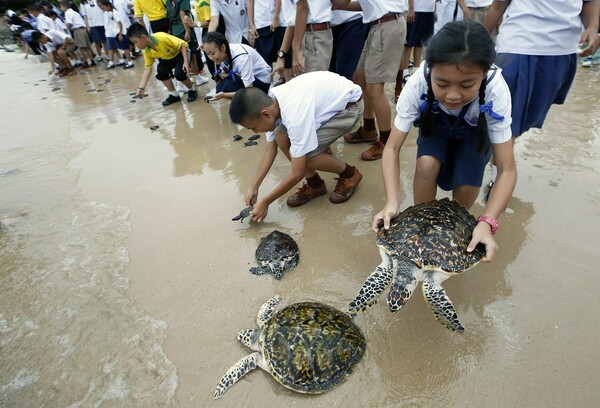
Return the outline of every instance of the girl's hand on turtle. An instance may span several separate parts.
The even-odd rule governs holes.
[[[496,253],[499,248],[497,244],[492,235],[490,226],[486,223],[482,222],[479,222],[473,231],[472,239],[467,248],[467,252],[472,252],[479,243],[482,243],[486,248],[486,253],[485,257],[480,261],[484,262],[491,262],[494,258]]]
[[[268,212],[268,204],[261,200],[255,203],[251,212],[250,218],[254,221],[258,222],[262,222],[266,217]]]
[[[399,214],[399,205],[391,203],[393,204],[388,204],[378,213],[374,216],[372,225],[372,229],[376,232],[382,227],[386,229],[386,230],[390,228],[391,220]]]

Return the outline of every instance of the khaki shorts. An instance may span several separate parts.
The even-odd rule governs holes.
[[[314,31],[306,30],[303,42],[303,61],[306,72],[323,71],[327,71],[329,68],[333,47],[333,35],[331,30]]]
[[[365,42],[357,68],[365,71],[366,84],[387,83],[394,83],[399,69],[406,37],[406,20],[403,14],[397,19],[381,24],[376,24],[372,26]]]
[[[83,47],[91,47],[91,43],[86,29],[84,28],[78,28],[74,30],[73,31],[73,38],[78,47],[82,48]]]
[[[72,43],[67,44],[69,45],[64,45],[61,47],[59,47],[64,49],[66,54],[69,55],[70,55],[78,48],[76,44]]]
[[[317,131],[318,145],[316,149],[306,154],[307,159],[322,153],[333,143],[342,136],[350,131],[355,127],[361,116],[364,110],[364,102],[361,100],[354,105],[346,109],[339,112],[322,125]],[[287,134],[287,130],[284,125],[280,124],[274,129],[275,133],[282,133]]]

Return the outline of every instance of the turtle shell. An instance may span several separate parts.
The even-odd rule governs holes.
[[[467,247],[472,237],[472,232],[478,222],[464,206],[455,201],[445,198],[427,203],[419,204],[408,208],[393,219],[388,231],[382,228],[378,231],[376,238],[377,245],[393,256],[399,255],[407,258],[414,262],[419,268],[431,270],[439,270],[450,273],[460,273],[476,265],[485,254],[485,245],[479,244],[473,252],[467,252]]]
[[[284,386],[298,392],[315,394],[324,392],[344,381],[361,359],[365,352],[366,341],[362,333],[349,316],[334,308],[318,303],[305,302],[290,305],[276,313],[265,325],[262,330],[260,341],[266,361],[274,378]]]
[[[292,237],[279,231],[275,230],[262,239],[261,240],[256,250],[255,254],[257,261],[267,263],[271,261],[284,260],[298,255],[299,251],[298,246]]]

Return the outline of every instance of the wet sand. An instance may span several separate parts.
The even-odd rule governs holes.
[[[449,331],[437,322],[418,291],[401,311],[392,315],[382,301],[356,318],[368,341],[366,356],[345,383],[328,393],[318,396],[296,394],[283,388],[261,369],[249,374],[217,401],[212,400],[213,389],[227,369],[250,351],[234,338],[241,328],[254,327],[258,308],[275,293],[284,297],[283,305],[306,300],[319,301],[343,309],[380,260],[369,221],[385,202],[379,162],[360,162],[359,155],[366,145],[333,144],[334,155],[359,167],[365,177],[352,200],[335,206],[324,196],[300,208],[288,209],[283,198],[272,204],[265,224],[229,221],[243,208],[242,198],[265,143],[263,134],[257,146],[247,148],[231,139],[232,134],[252,135],[229,122],[226,102],[178,104],[163,109],[159,103],[166,96],[155,80],[150,80],[149,98],[131,104],[129,93],[135,91],[142,66],[129,71],[95,69],[69,79],[53,80],[45,76],[47,66],[2,55],[0,82],[9,98],[2,103],[25,107],[33,101],[38,110],[47,104],[61,114],[43,118],[40,128],[63,130],[84,147],[69,165],[78,170],[77,187],[85,201],[127,208],[132,228],[124,243],[130,258],[123,274],[130,280],[125,296],[152,318],[166,323],[166,334],[158,344],[175,367],[179,381],[175,393],[156,406],[199,407],[274,407],[279,406],[344,407],[501,407],[597,406],[598,400],[600,327],[598,321],[600,278],[596,272],[600,259],[597,249],[600,220],[600,105],[598,101],[600,69],[580,69],[565,106],[554,106],[544,128],[524,135],[515,148],[520,179],[496,237],[501,249],[494,263],[481,265],[443,284],[467,330],[463,335]],[[258,240],[275,228],[294,236],[301,250],[301,263],[281,280],[249,274]],[[416,136],[413,131],[401,156],[403,207],[411,205]],[[131,394],[109,400],[90,400],[90,406],[150,406]],[[288,171],[288,164],[281,154],[261,190],[273,188]],[[7,406],[29,406],[36,392],[33,387],[17,401],[6,398]],[[31,121],[30,111],[15,109],[3,121]],[[66,390],[79,401],[88,388],[73,380]],[[330,191],[335,185],[332,174],[324,177]],[[470,212],[481,213],[481,198]],[[52,382],[41,379],[37,387],[49,387]],[[200,97],[210,89],[208,85],[200,87]],[[123,379],[135,385],[136,378]]]

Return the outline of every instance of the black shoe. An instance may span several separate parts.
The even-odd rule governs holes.
[[[182,97],[178,96],[169,95],[166,100],[165,99],[162,103],[163,106],[167,106],[177,102],[180,102]]]
[[[196,90],[192,89],[191,88],[188,92],[188,95],[187,102],[192,102],[196,100],[198,95]]]

